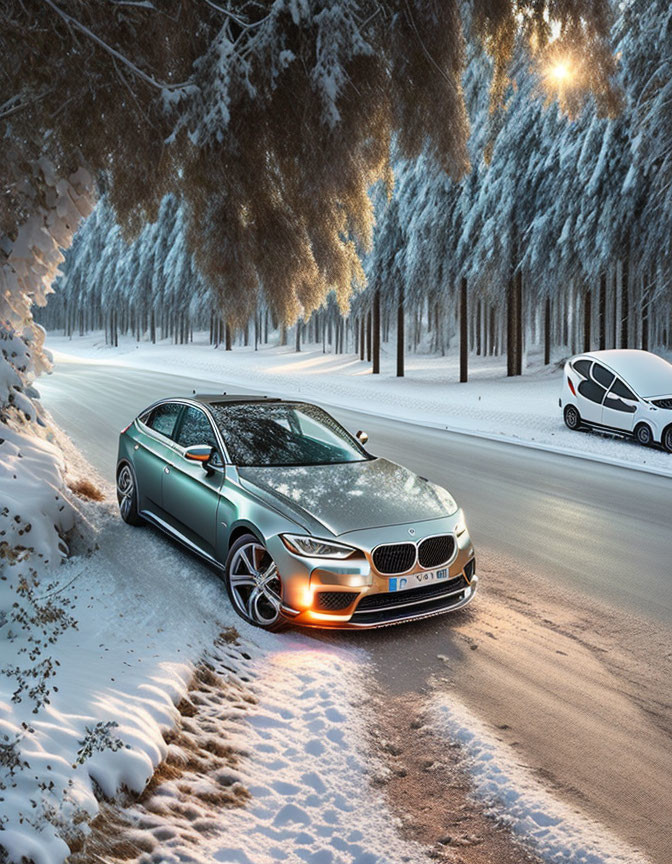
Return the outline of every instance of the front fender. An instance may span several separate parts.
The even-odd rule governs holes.
[[[227,466],[218,505],[217,520],[217,558],[222,564],[226,561],[232,538],[243,529],[251,532],[267,545],[271,539],[281,533],[308,533],[305,527],[272,509],[252,495],[240,485],[235,467]]]

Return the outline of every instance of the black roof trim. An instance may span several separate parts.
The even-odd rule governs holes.
[[[229,395],[224,393],[220,394],[197,394],[193,396],[193,400],[206,404],[248,403],[267,402],[279,402],[284,401],[279,398],[254,395]]]

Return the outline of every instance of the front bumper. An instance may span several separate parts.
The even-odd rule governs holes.
[[[361,537],[342,538],[344,542],[350,542],[362,549],[362,554],[342,561],[295,556],[287,551],[281,541],[268,545],[278,567],[283,585],[283,614],[297,624],[311,627],[349,629],[368,629],[416,620],[458,610],[470,603],[477,590],[478,578],[475,572],[474,550],[466,529],[456,540],[456,553],[447,566],[448,577],[406,590],[390,591],[391,577],[380,575],[372,565],[370,549],[382,540],[378,531],[367,548]],[[417,540],[455,528],[452,518],[446,526],[439,526],[435,520],[417,531]],[[398,528],[391,530],[383,542],[388,542],[399,536]],[[409,575],[429,572],[416,565]]]

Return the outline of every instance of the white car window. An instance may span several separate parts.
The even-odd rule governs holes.
[[[591,373],[594,380],[603,387],[607,389],[611,386],[615,378],[614,374],[607,369],[596,362],[593,366],[592,373]]]
[[[637,401],[637,397],[624,382],[617,378],[616,379],[611,388],[611,392],[622,398],[634,401]]]

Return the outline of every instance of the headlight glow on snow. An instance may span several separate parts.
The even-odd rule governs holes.
[[[341,544],[308,536],[301,535],[283,534],[281,538],[288,549],[295,554],[303,555],[313,557],[322,557],[342,559],[346,558],[353,554],[356,550],[354,548]]]

